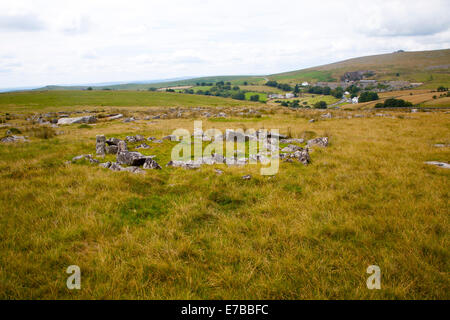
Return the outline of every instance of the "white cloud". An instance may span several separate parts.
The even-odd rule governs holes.
[[[31,14],[10,14],[8,15],[0,14],[0,31],[14,32],[15,31],[26,31],[24,32],[33,31],[37,31],[44,30],[45,26],[44,22],[37,17]]]
[[[368,6],[361,7],[364,19],[362,19],[360,24],[364,33],[369,35],[381,37],[420,36],[433,35],[450,29],[450,2],[445,0],[431,1],[419,1],[406,3],[403,1],[393,0],[382,6],[372,4]]]
[[[130,0],[126,2],[109,0],[88,1],[84,0],[57,2],[49,0],[0,2],[0,61],[6,61],[5,56],[21,66],[12,67],[0,62],[0,87],[39,85],[63,83],[82,83],[163,79],[175,77],[229,74],[267,74],[293,70],[364,55],[391,52],[399,49],[410,50],[442,49],[450,47],[449,17],[450,7],[448,0],[429,0],[403,1],[393,0],[333,1],[329,0],[320,2],[279,0],[221,1],[182,0],[160,1]]]
[[[93,26],[93,24],[88,16],[80,16],[82,17],[77,17],[72,19],[67,25],[62,28],[63,32],[70,35],[81,34],[89,32]]]

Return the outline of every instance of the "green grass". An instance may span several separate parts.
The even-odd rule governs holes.
[[[300,106],[303,106],[303,102],[307,102],[307,105],[312,106],[316,103],[321,101],[325,101],[328,105],[330,105],[339,101],[341,99],[338,99],[332,96],[328,95],[321,95],[307,94],[303,94],[302,96],[288,100],[281,100],[284,101],[288,101],[290,102],[298,99]]]
[[[440,84],[448,84],[450,77],[448,66],[450,59],[450,49],[440,50],[397,53],[385,54],[355,58],[337,62],[321,66],[278,74],[270,75],[269,79],[278,80],[282,82],[297,83],[304,81],[337,81],[345,72],[367,70],[375,71],[376,75],[372,79],[383,80],[403,80],[413,82],[425,82],[425,88],[433,87]],[[441,68],[435,68],[438,66],[444,66]]]
[[[336,79],[332,77],[332,73],[327,71],[318,71],[314,70],[308,71],[296,72],[291,72],[274,75],[270,76],[270,80],[271,79],[284,82],[289,82],[300,83],[304,81],[315,82],[320,81],[327,82],[336,81]]]
[[[61,107],[74,107],[93,106],[97,107],[108,106],[130,107],[132,106],[155,107],[166,107],[183,106],[187,107],[200,106],[234,106],[241,105],[241,102],[235,100],[216,97],[193,95],[176,93],[154,92],[120,91],[36,91],[38,92],[4,93],[0,93],[0,111],[24,111],[32,109],[35,110],[56,110]]]
[[[246,92],[245,95],[246,100],[250,100],[250,97],[254,95],[259,95],[259,101],[267,101],[267,95],[266,93],[256,92]]]
[[[264,81],[264,77],[253,76],[238,75],[234,76],[216,76],[196,78],[184,80],[180,80],[145,84],[124,84],[104,86],[90,86],[95,90],[102,90],[106,89],[115,90],[142,90],[146,91],[150,88],[160,88],[182,86],[194,86],[198,83],[215,83],[221,81],[228,82],[239,85],[245,82],[250,83],[260,84]],[[82,90],[87,88],[89,86],[47,86],[41,89],[45,90]]]

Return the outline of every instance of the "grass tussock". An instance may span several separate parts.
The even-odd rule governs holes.
[[[50,127],[46,126],[41,126],[37,127],[32,127],[27,130],[27,131],[31,136],[42,139],[50,139],[56,136],[56,133],[54,129]]]

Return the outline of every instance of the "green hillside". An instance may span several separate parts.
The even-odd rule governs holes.
[[[450,49],[441,50],[413,52],[398,52],[350,59],[330,64],[294,71],[264,76],[250,76],[246,75],[202,77],[184,80],[146,84],[134,84],[136,83],[105,86],[92,86],[93,90],[147,90],[151,88],[160,88],[182,86],[192,86],[213,83],[220,81],[230,82],[234,85],[242,85],[246,82],[251,85],[262,85],[269,79],[284,83],[296,84],[304,81],[313,82],[322,81],[329,82],[338,81],[347,72],[370,70],[376,73],[371,79],[381,80],[419,82],[425,83],[425,88],[433,88],[437,85],[443,85],[450,86]],[[38,90],[85,90],[89,86],[48,86]]]
[[[413,82],[423,82],[429,85],[442,84],[446,84],[450,83],[450,49],[441,50],[414,52],[400,52],[356,58],[325,65],[291,72],[276,74],[268,76],[269,79],[282,82],[297,83],[304,81],[316,82],[317,81],[338,81],[344,73],[349,72],[367,70],[374,71],[375,75],[370,79],[383,80],[403,80]]]
[[[0,109],[4,112],[13,111],[13,112],[27,109],[40,110],[60,110],[62,106],[70,109],[87,106],[110,106],[125,107],[129,106],[156,107],[173,107],[182,106],[186,107],[209,106],[236,106],[244,104],[252,105],[254,103],[248,101],[244,102],[225,98],[208,96],[192,95],[177,93],[156,92],[118,91],[72,91],[36,91],[5,93],[0,93]]]
[[[219,81],[228,81],[234,84],[239,85],[245,82],[255,84],[260,84],[264,82],[264,77],[240,75],[236,76],[224,76],[202,77],[183,80],[145,84],[138,83],[140,84],[133,83],[116,85],[96,86],[91,86],[95,90],[147,90],[150,88],[161,88],[179,86],[194,86],[198,83],[215,83]],[[46,86],[37,90],[86,90],[89,86]]]

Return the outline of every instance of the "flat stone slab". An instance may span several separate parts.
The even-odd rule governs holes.
[[[441,168],[450,169],[450,164],[442,162],[434,161],[427,161],[429,162],[425,162],[425,164],[432,165],[436,166]]]
[[[59,125],[69,124],[88,123],[94,123],[97,121],[96,117],[92,116],[83,116],[85,117],[67,118],[60,118],[57,123]]]

